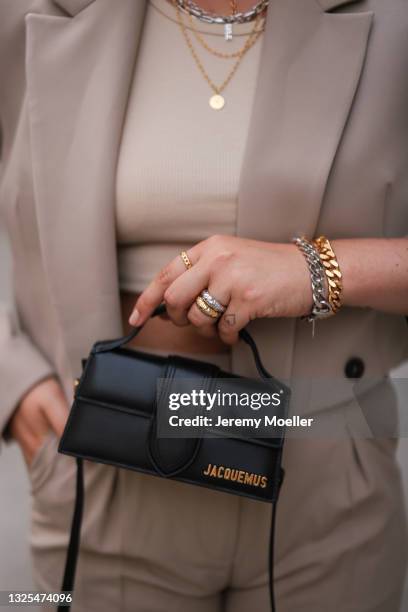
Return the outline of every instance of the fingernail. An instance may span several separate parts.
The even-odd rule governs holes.
[[[140,315],[139,311],[136,309],[134,309],[129,318],[129,323],[134,326],[136,325]]]

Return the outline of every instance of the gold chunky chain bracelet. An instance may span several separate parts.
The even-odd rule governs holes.
[[[324,267],[328,285],[328,299],[333,313],[335,313],[341,308],[342,279],[342,275],[336,256],[329,240],[324,236],[320,236],[312,241],[319,254],[320,259]]]

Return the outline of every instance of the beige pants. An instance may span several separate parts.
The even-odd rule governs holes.
[[[81,553],[78,568],[74,612],[269,612],[267,558],[271,508],[265,504],[193,486],[86,462],[86,502]],[[279,504],[275,569],[278,612],[398,612],[406,561],[406,532],[399,473],[394,459],[395,443],[389,440],[333,439],[327,440],[287,440],[284,454],[286,476]],[[75,460],[56,453],[57,441],[51,433],[31,466],[33,504],[31,540],[36,583],[40,589],[59,590],[74,499]]]

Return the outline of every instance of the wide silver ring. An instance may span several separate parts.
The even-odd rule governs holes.
[[[203,300],[204,300],[206,304],[215,310],[220,313],[224,313],[226,311],[226,307],[223,305],[215,298],[210,294],[208,290],[204,290],[200,293]]]

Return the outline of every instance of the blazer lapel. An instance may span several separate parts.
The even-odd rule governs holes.
[[[35,195],[40,236],[50,291],[60,322],[69,359],[75,375],[79,374],[80,362],[96,339],[118,336],[122,333],[116,263],[114,206],[116,164],[129,90],[145,8],[145,1],[123,0],[116,2],[109,0],[55,0],[64,15],[30,14],[26,15],[26,66]]]
[[[373,13],[327,13],[322,9],[337,7],[346,2],[330,0],[275,0],[269,6],[258,84],[253,109],[253,114],[241,180],[238,225],[238,234],[264,240],[286,241],[299,232],[312,237],[315,231],[329,175],[358,84],[364,61]]]

